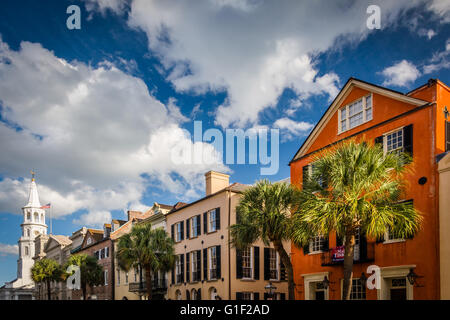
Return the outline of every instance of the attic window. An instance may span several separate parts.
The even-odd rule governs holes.
[[[372,95],[370,94],[347,105],[340,109],[338,113],[339,123],[339,133],[341,133],[356,127],[362,124],[371,120],[373,116],[372,103]]]

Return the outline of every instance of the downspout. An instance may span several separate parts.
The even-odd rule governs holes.
[[[231,215],[231,191],[227,191],[228,197],[228,237],[227,241],[228,251],[228,284],[229,288],[228,293],[228,300],[231,300],[231,256],[230,235]]]
[[[111,240],[111,254],[110,258],[112,262],[111,261],[112,269],[112,285],[111,283],[112,289],[112,295],[111,300],[115,300],[115,283],[116,285],[115,276],[115,259],[114,246],[114,242],[115,241]]]

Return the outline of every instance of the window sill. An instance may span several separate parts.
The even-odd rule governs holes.
[[[256,282],[256,280],[255,279],[247,278],[242,278],[239,280],[247,282]]]
[[[213,231],[209,231],[208,230],[207,235],[217,233],[218,231],[219,230],[215,230]]]
[[[308,253],[308,255],[315,255],[320,254],[325,252],[323,251],[316,251]]]
[[[406,242],[406,239],[394,239],[390,240],[387,240],[383,242],[383,244],[387,244],[398,243]]]

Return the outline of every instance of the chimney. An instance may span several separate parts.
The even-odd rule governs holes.
[[[229,186],[229,175],[213,171],[210,171],[205,174],[206,180],[206,196],[207,196],[225,188]]]

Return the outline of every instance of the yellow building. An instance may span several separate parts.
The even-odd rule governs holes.
[[[286,276],[279,257],[273,248],[265,247],[261,241],[255,243],[247,250],[243,251],[237,250],[230,245],[229,226],[236,223],[236,214],[235,209],[239,202],[241,194],[248,186],[237,183],[229,184],[229,175],[211,171],[205,174],[206,180],[206,196],[189,204],[177,205],[166,216],[168,229],[175,242],[175,251],[178,257],[176,265],[170,276],[168,294],[169,299],[187,300],[242,299],[257,300],[265,298],[265,286],[271,282],[276,288],[276,299],[285,299],[288,290]],[[290,243],[284,243],[286,250],[290,253]]]

